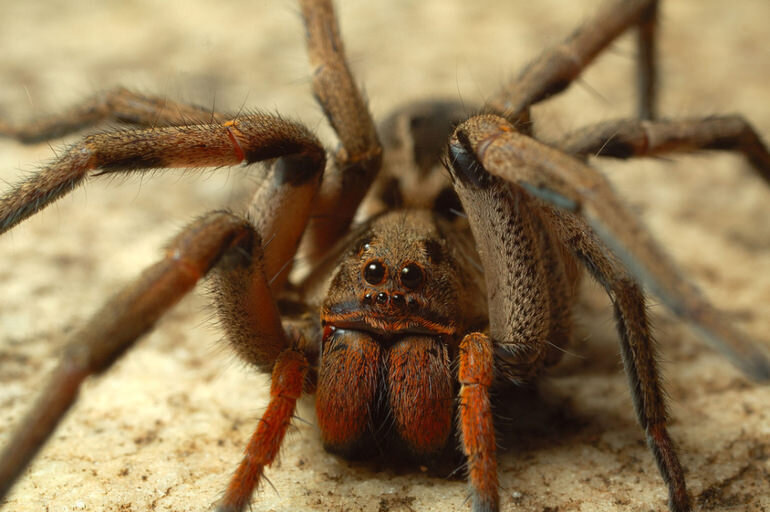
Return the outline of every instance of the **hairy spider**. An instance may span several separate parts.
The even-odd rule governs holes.
[[[463,158],[462,153],[459,153],[455,152],[453,156],[458,159],[454,163],[458,162],[463,163]],[[466,162],[470,162],[469,164],[465,166],[466,169],[471,170],[475,169],[474,161],[472,160],[466,160]],[[375,280],[375,277],[377,273],[376,268],[372,271],[375,273],[370,272],[369,277],[373,280]],[[458,138],[458,142],[460,142],[460,147],[462,147],[462,138]],[[487,237],[482,237],[482,239],[489,239],[488,235]],[[365,275],[364,278],[365,280],[370,281],[366,277]],[[392,195],[389,195],[385,197],[392,197]],[[506,275],[505,273],[501,273],[500,275]],[[407,268],[408,265],[405,265],[404,268]],[[473,141],[468,140],[471,144]],[[282,259],[286,259],[284,258],[279,258],[279,260]],[[457,143],[455,146],[457,147]],[[589,209],[589,213],[591,213],[590,211]],[[553,157],[556,158],[558,157]],[[588,205],[591,206],[593,205]],[[562,296],[564,295],[559,295]],[[566,296],[565,299],[566,301]]]

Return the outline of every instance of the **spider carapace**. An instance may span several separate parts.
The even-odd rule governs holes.
[[[499,511],[495,423],[491,401],[559,360],[572,334],[572,311],[582,268],[602,285],[613,303],[622,356],[636,414],[668,491],[670,510],[680,512],[691,510],[683,469],[668,431],[668,416],[641,284],[646,284],[676,315],[692,323],[740,369],[758,379],[770,379],[770,363],[762,350],[738,331],[688,283],[598,171],[586,163],[588,155],[625,158],[696,149],[741,151],[765,181],[770,181],[770,153],[752,126],[738,115],[679,120],[654,120],[656,0],[625,0],[606,7],[562,43],[546,50],[472,116],[455,103],[430,101],[401,110],[377,128],[349,70],[333,9],[329,0],[301,0],[315,95],[341,144],[330,156],[308,128],[276,115],[253,113],[232,116],[118,89],[103,93],[66,113],[14,128],[0,122],[0,133],[28,142],[53,138],[106,119],[134,123],[137,129],[92,134],[57,155],[56,160],[0,197],[0,231],[8,230],[93,176],[179,167],[214,167],[272,161],[245,212],[210,211],[188,225],[168,244],[164,257],[108,301],[89,321],[75,330],[47,387],[0,457],[0,497],[6,493],[73,403],[82,380],[107,368],[205,276],[209,276],[224,335],[243,360],[271,374],[270,401],[219,504],[219,512],[243,511],[276,457],[301,395],[315,391],[317,419],[325,446],[351,458],[392,450],[422,463],[433,463],[454,450],[467,474],[474,512]],[[530,106],[566,88],[599,53],[628,28],[639,29],[640,120],[611,121],[587,127],[546,144],[533,138]],[[297,253],[308,264],[305,272],[290,269]]]

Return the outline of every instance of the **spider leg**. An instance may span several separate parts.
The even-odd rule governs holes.
[[[279,189],[280,184],[269,180],[278,186],[261,187],[274,192],[275,200],[262,204],[268,212],[256,218],[248,217],[250,224],[265,242],[263,247],[255,247],[245,251],[232,251],[223,257],[223,263],[212,270],[212,292],[220,323],[226,338],[242,359],[268,373],[273,371],[273,365],[287,345],[282,326],[280,314],[273,299],[282,288],[278,278],[284,278],[284,270],[292,259],[302,233],[301,228],[307,224],[309,208],[300,206],[307,201],[303,197],[307,192],[292,186],[288,191]],[[288,234],[279,232],[276,219],[280,219]],[[296,216],[287,214],[293,209],[298,210]],[[313,347],[302,344],[311,353]]]
[[[74,400],[80,383],[87,376],[105,369],[140,336],[149,330],[159,316],[193,287],[196,282],[216,264],[219,283],[223,288],[218,305],[232,343],[245,360],[268,370],[288,345],[272,293],[281,285],[265,276],[278,277],[286,261],[290,261],[309,217],[311,205],[322,175],[325,153],[312,135],[300,126],[267,115],[252,115],[220,125],[203,125],[152,129],[88,137],[52,165],[53,172],[44,172],[19,186],[22,198],[12,193],[0,202],[1,210],[19,217],[57,192],[50,184],[51,177],[69,177],[76,184],[87,170],[97,168],[106,173],[140,169],[144,166],[220,165],[242,161],[251,162],[280,157],[272,171],[272,180],[263,180],[256,197],[263,200],[263,210],[253,209],[253,223],[222,212],[211,213],[191,225],[172,241],[165,259],[148,269],[137,281],[107,303],[94,319],[75,335],[58,370],[0,462],[0,490],[4,493],[45,440]],[[25,199],[24,193],[39,193],[43,199]],[[260,236],[263,232],[270,236],[263,251]]]
[[[232,346],[245,361],[258,367],[264,372],[271,372],[275,361],[285,347],[280,315],[272,299],[280,293],[286,280],[301,236],[308,222],[312,197],[317,188],[317,181],[309,186],[288,186],[277,172],[273,179],[263,181],[255,194],[247,218],[266,243],[258,259],[252,256],[253,251],[232,253],[227,256],[228,262],[212,271],[212,292],[221,327]],[[306,354],[312,358],[317,356],[318,348],[311,344],[301,344]],[[307,330],[299,328],[299,323],[295,322],[294,327],[302,333],[301,339],[316,339]]]
[[[284,181],[293,185],[312,184],[313,190],[318,186],[310,177],[320,177],[325,161],[325,153],[314,135],[300,125],[266,114],[253,114],[222,123],[162,127],[140,130],[111,132],[91,135],[69,148],[43,169],[17,185],[0,199],[0,233],[4,232],[72,190],[89,176],[131,172],[149,169],[180,167],[185,168],[216,167],[283,157]]]
[[[616,2],[604,8],[593,18],[586,22],[561,43],[545,50],[541,55],[525,67],[520,74],[486,102],[487,110],[498,114],[517,125],[529,119],[529,107],[567,88],[593,60],[596,56],[621,34],[631,26],[639,25],[639,73],[640,117],[649,118],[654,116],[655,85],[654,46],[654,35],[656,23],[657,0],[629,0]]]
[[[658,0],[653,0],[643,11],[638,22],[637,43],[638,52],[637,61],[638,118],[649,120],[657,118],[656,108],[657,102],[657,68],[655,64],[656,58],[656,34],[658,26]]]
[[[578,215],[569,211],[526,205],[514,195],[519,186],[514,179],[510,185],[496,176],[488,174],[482,166],[500,165],[505,161],[485,159],[491,147],[474,150],[469,143],[469,137],[475,138],[476,133],[464,133],[465,128],[472,132],[475,127],[473,120],[457,129],[450,150],[454,159],[452,166],[457,189],[464,206],[472,206],[468,214],[485,266],[490,298],[490,331],[493,337],[499,336],[500,323],[508,321],[511,316],[541,316],[538,323],[549,324],[543,313],[536,310],[542,307],[517,297],[506,298],[503,290],[497,290],[495,274],[512,274],[527,284],[515,283],[524,288],[532,287],[526,280],[536,267],[532,264],[523,269],[500,268],[507,254],[518,245],[531,245],[536,238],[529,239],[507,236],[497,220],[500,212],[513,212],[514,218],[506,227],[512,234],[520,230],[515,216],[517,207],[540,212],[541,218],[563,244],[571,250],[606,289],[614,304],[621,340],[621,348],[639,422],[646,432],[648,441],[664,480],[668,486],[671,510],[678,512],[689,511],[690,507],[683,471],[666,428],[667,417],[665,403],[655,358],[655,346],[649,331],[642,291],[636,283],[611,256],[605,255],[602,244]],[[481,218],[472,208],[486,194],[494,199],[485,201],[493,212]],[[514,345],[508,358],[519,357],[527,354],[526,349],[519,349]],[[517,325],[502,331],[516,337],[523,327]],[[503,315],[493,309],[494,302],[502,303]],[[486,226],[474,226],[474,218],[478,218]],[[498,344],[498,353],[501,347],[507,351],[509,343]],[[526,338],[533,346],[530,350],[536,349],[535,339]],[[487,139],[476,147],[494,143]],[[544,289],[541,284],[534,294],[541,294]]]
[[[612,300],[621,343],[621,351],[638,420],[646,434],[649,447],[653,453],[660,472],[669,490],[669,507],[672,512],[690,511],[690,500],[687,493],[683,470],[666,427],[667,415],[665,400],[656,360],[655,341],[650,332],[643,291],[634,279],[604,249],[602,244],[581,217],[571,212],[545,207],[544,212],[552,214],[555,220],[553,224],[566,244],[583,263],[597,281],[601,283]]]
[[[450,142],[450,157],[457,172],[465,173],[468,181],[481,183],[489,177],[488,172],[520,185],[530,193],[557,206],[574,211],[579,210],[592,229],[638,280],[650,288],[674,313],[695,325],[713,345],[748,375],[761,380],[770,379],[770,361],[760,346],[732,327],[729,321],[700,294],[696,287],[683,278],[673,262],[660,249],[638,219],[624,206],[602,174],[572,157],[519,133],[504,119],[494,116],[476,116],[457,128]]]
[[[649,121],[627,120],[612,120],[585,127],[566,135],[554,145],[567,153],[579,156],[603,156],[625,159],[634,156],[651,156],[678,151],[689,151],[703,149],[726,150],[741,152],[766,182],[770,183],[770,153],[755,129],[741,115],[731,115],[694,119]]]
[[[500,178],[486,174],[483,183],[470,182],[465,179],[467,173],[452,169],[452,176],[455,188],[471,227],[484,271],[488,301],[489,333],[496,346],[497,370],[503,374],[506,381],[523,382],[528,380],[542,367],[547,354],[551,335],[558,327],[559,320],[554,314],[570,309],[566,295],[570,295],[564,270],[551,264],[555,259],[548,237],[533,201],[520,186],[511,186]],[[465,164],[459,159],[454,162],[454,169]],[[553,303],[559,297],[563,302]]]
[[[224,496],[217,506],[216,512],[240,512],[246,508],[266,466],[270,465],[277,455],[283,439],[293,416],[297,399],[301,396],[309,364],[307,359],[302,352],[293,348],[288,348],[282,352],[276,360],[272,374],[269,404],[246,448],[244,458],[231,479]]]
[[[459,378],[461,384],[459,418],[464,452],[468,459],[469,475],[474,511],[498,510],[499,506],[495,453],[495,439],[489,400],[489,389],[493,382],[502,385],[527,382],[545,366],[555,362],[554,354],[562,354],[554,346],[561,347],[567,343],[570,331],[572,302],[575,295],[578,273],[567,268],[573,261],[560,256],[558,241],[545,226],[535,199],[527,195],[523,188],[481,171],[459,169],[472,161],[456,155],[450,170],[456,191],[469,221],[484,270],[488,300],[489,334],[472,333],[464,337],[460,345]],[[468,178],[469,173],[485,174]]]
[[[207,123],[226,120],[219,114],[198,106],[175,102],[166,99],[142,95],[121,87],[95,95],[59,114],[47,116],[16,126],[0,121],[0,136],[10,137],[26,144],[31,144],[62,137],[100,123],[107,121],[117,121],[146,127],[165,126],[176,126],[188,124]]]
[[[499,503],[495,435],[489,393],[492,384],[494,372],[494,353],[492,340],[482,333],[472,333],[465,336],[459,345],[459,360],[458,377],[460,384],[458,415],[463,451],[468,461],[468,477],[471,493],[473,512],[494,512],[499,510]]]
[[[334,165],[327,172],[321,188],[307,236],[308,253],[313,256],[323,254],[344,234],[365,194],[374,180],[381,166],[382,150],[375,126],[363,96],[357,87],[347,63],[336,17],[330,0],[301,0],[300,4],[305,25],[309,59],[313,72],[313,92],[326,117],[338,136],[341,145],[334,155]]]
[[[0,500],[53,431],[76,398],[81,384],[87,376],[103,372],[143,335],[150,331],[158,319],[194,287],[196,283],[216,265],[228,265],[232,263],[232,255],[239,257],[243,251],[257,261],[262,258],[261,239],[249,222],[226,212],[214,211],[193,222],[171,241],[162,260],[146,269],[138,278],[115,295],[83,326],[72,335],[59,364],[42,393],[0,456]],[[271,300],[262,300],[261,307],[273,307],[273,319],[261,326],[269,342],[278,346],[275,351],[279,353],[289,345],[280,323],[277,311]]]

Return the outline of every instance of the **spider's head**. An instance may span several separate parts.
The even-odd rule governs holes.
[[[428,211],[406,213],[397,211],[382,215],[371,221],[352,249],[345,254],[330,285],[321,313],[326,334],[336,328],[354,329],[368,332],[379,339],[385,340],[408,334],[416,334],[453,337],[463,326],[463,318],[469,318],[468,311],[462,311],[463,303],[460,291],[465,288],[461,267],[455,263],[454,253],[442,229],[442,221]]]

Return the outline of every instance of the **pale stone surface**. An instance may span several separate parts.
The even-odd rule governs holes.
[[[176,511],[205,509],[221,492],[266,401],[268,379],[239,364],[221,343],[204,293],[198,292],[176,307],[155,331],[103,377],[88,381],[73,411],[0,509],[4,511]],[[16,121],[60,109],[97,90],[119,85],[228,110],[260,108],[300,118],[333,145],[333,139],[310,95],[298,10],[291,2],[243,1],[223,2],[0,2],[0,114]],[[161,244],[198,212],[232,203],[251,182],[243,169],[227,169],[181,178],[178,171],[145,179],[95,181],[0,239],[0,444],[30,403],[70,331],[91,314],[110,293],[158,257]],[[553,405],[538,411],[526,436],[506,441],[512,449],[500,458],[503,510],[566,511],[665,510],[665,491],[634,418],[620,366],[608,303],[595,287],[588,287],[580,313],[580,338],[543,391]],[[596,2],[437,1],[341,4],[342,27],[353,67],[379,120],[400,101],[426,97],[458,98],[479,103],[547,44],[556,42],[594,10]],[[599,164],[691,277],[748,332],[770,346],[770,192],[739,157],[703,154],[667,160]],[[657,305],[651,309],[662,351],[673,419],[672,426],[698,510],[769,511],[770,447],[770,388],[751,384]],[[678,117],[743,111],[766,138],[770,136],[770,53],[766,28],[770,7],[766,1],[677,0],[662,3],[662,113]],[[346,462],[321,450],[310,406],[283,447],[280,464],[269,470],[270,483],[259,495],[253,510],[467,511],[465,484],[421,474]],[[558,133],[595,121],[633,114],[632,40],[619,41],[568,93],[535,110],[542,130]],[[0,180],[14,182],[71,140],[28,147],[0,139]]]

